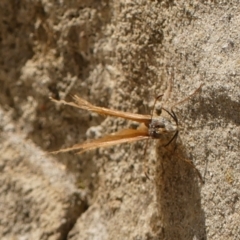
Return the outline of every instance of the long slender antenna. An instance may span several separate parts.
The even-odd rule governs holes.
[[[174,108],[178,105],[183,103],[195,95],[200,91],[201,91],[202,87],[204,84],[203,82],[194,92],[187,97],[171,106],[171,112],[173,109]]]
[[[151,112],[151,122],[152,120],[155,107],[156,104],[158,100],[162,97],[163,97],[163,94],[159,95],[155,98],[155,99]]]
[[[178,119],[174,111],[172,109],[171,112],[167,110],[167,109],[162,107],[162,109],[168,113],[174,120],[177,126],[178,126]]]
[[[178,119],[174,111],[172,110],[171,112],[164,108],[161,108],[168,113],[174,120],[178,128]],[[175,139],[177,139],[179,132],[179,130],[177,129],[173,136],[169,141],[168,143],[163,146],[166,147],[171,144],[171,142]]]

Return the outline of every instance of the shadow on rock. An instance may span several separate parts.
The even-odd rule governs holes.
[[[173,144],[167,147],[160,146],[160,142],[157,147],[157,160],[155,181],[156,185],[157,204],[158,212],[161,224],[161,234],[164,239],[185,239],[183,240],[192,239],[206,239],[205,220],[205,216],[201,206],[199,179],[195,169],[188,159],[184,146],[181,143]]]

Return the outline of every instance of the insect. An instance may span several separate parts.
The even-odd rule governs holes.
[[[176,115],[173,109],[178,104],[182,103],[194,95],[201,89],[202,85],[194,91],[191,95],[179,102],[173,105],[170,110],[163,107],[162,106],[161,110],[166,112],[173,120],[173,122],[162,116],[153,117],[153,113],[154,107],[153,108],[151,115],[145,115],[132,113],[128,112],[124,112],[107,108],[101,107],[96,106],[76,95],[73,96],[74,102],[67,102],[63,100],[58,100],[50,98],[53,102],[60,103],[74,107],[104,115],[122,118],[140,123],[139,127],[136,129],[124,129],[112,134],[93,140],[74,145],[71,147],[63,149],[53,152],[54,153],[67,152],[76,150],[79,154],[87,151],[102,147],[107,147],[119,144],[125,143],[129,143],[142,140],[154,139],[158,139],[162,140],[164,137],[168,136],[168,142],[164,145],[169,145],[173,140],[177,138],[178,134],[178,120]],[[157,100],[163,96],[162,94],[155,99],[154,105],[155,106]]]

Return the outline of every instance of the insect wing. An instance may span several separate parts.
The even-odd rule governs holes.
[[[62,149],[58,151],[53,152],[51,153],[67,152],[76,150],[80,150],[79,151],[78,153],[82,153],[86,151],[95,149],[101,147],[107,147],[119,144],[141,140],[144,140],[149,138],[149,136],[147,128],[141,128],[139,129],[125,129],[115,133],[116,134],[108,135],[103,137],[89,142],[85,142],[80,144],[77,144],[69,148]]]
[[[60,101],[51,98],[51,100],[57,103],[63,103],[63,104],[75,107],[86,110],[90,111],[103,115],[113,116],[114,117],[118,117],[134,121],[142,123],[150,124],[149,123],[151,120],[151,115],[147,115],[137,114],[115,110],[110,109],[96,106],[81,98],[76,95],[73,96],[74,102],[67,102],[63,100],[58,100]]]

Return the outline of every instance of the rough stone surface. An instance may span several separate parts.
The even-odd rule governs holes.
[[[240,77],[239,59],[240,1],[199,1],[195,0],[163,1],[138,0],[128,1],[87,0],[69,1],[38,0],[34,1],[17,1],[1,0],[0,7],[0,151],[0,239],[50,239],[93,240],[132,239],[136,240],[159,239],[199,239],[237,240],[240,235]],[[153,105],[154,97],[165,92],[172,77],[174,81],[171,96],[162,103],[166,108],[186,97],[204,82],[203,91],[177,107],[176,111],[181,129],[176,148],[171,145],[165,148],[162,141],[149,141],[147,153],[144,157],[144,142],[125,144],[105,149],[100,149],[80,155],[69,153],[52,155],[48,152],[127,127],[137,126],[125,120],[101,116],[69,107],[56,105],[49,100],[49,96],[59,99],[71,100],[71,94],[77,94],[96,105],[136,113],[149,114]],[[191,159],[204,178],[205,184],[201,185],[195,168],[191,166]],[[144,174],[144,160],[148,161],[150,180]]]

